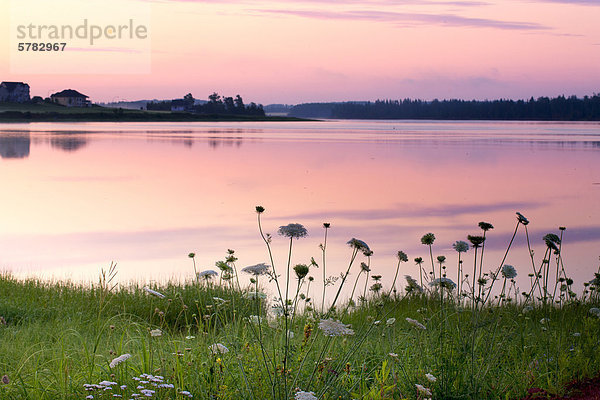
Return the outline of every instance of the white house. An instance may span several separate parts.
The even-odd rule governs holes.
[[[88,100],[89,96],[83,94],[75,90],[69,89],[50,95],[51,98],[54,103],[69,107],[87,107],[91,105],[90,101]]]
[[[2,82],[0,85],[0,102],[13,102],[24,103],[30,101],[30,87],[28,84],[21,82]]]

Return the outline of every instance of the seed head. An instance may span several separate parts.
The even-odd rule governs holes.
[[[431,245],[434,243],[435,239],[435,235],[432,233],[428,233],[424,235],[423,235],[421,239],[421,243],[425,245]]]
[[[399,260],[400,261],[407,262],[408,260],[407,254],[402,251],[398,251],[397,256]]]
[[[478,226],[484,231],[486,231],[490,230],[494,228],[492,224],[487,222],[479,222]]]
[[[479,247],[484,243],[485,239],[483,236],[478,236],[468,235],[467,239],[472,243],[473,247]]]
[[[520,212],[516,212],[517,217],[518,221],[524,225],[525,226],[529,224],[529,220],[523,215]]]
[[[259,214],[263,213],[265,210],[265,208],[264,207],[259,205],[255,207],[256,212]]]
[[[453,245],[454,250],[455,250],[460,253],[468,251],[469,247],[468,243],[467,243],[463,241],[456,241]]]

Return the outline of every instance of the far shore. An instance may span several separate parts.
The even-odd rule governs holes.
[[[53,104],[29,104],[5,103],[0,105],[0,122],[10,123],[35,122],[192,122],[196,121],[200,122],[231,121],[237,122],[250,121],[307,121],[311,119],[280,116],[262,116],[227,114],[198,114],[182,112],[136,110],[95,106],[83,108],[58,106]]]

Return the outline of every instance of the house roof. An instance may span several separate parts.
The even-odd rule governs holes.
[[[9,92],[11,92],[15,90],[18,86],[25,86],[29,87],[29,85],[25,83],[21,82],[2,82],[0,85],[4,86]]]
[[[69,97],[74,98],[72,97],[79,98],[89,98],[89,96],[83,94],[75,90],[69,89],[67,89],[62,91],[51,95],[51,97]]]

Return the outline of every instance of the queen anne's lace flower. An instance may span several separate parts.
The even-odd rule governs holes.
[[[407,317],[406,320],[409,323],[413,326],[419,329],[425,330],[426,328],[425,326],[418,321]]]
[[[150,335],[153,337],[157,337],[162,336],[162,331],[159,329],[155,329],[150,331]]]
[[[415,384],[416,387],[418,391],[422,394],[426,396],[432,396],[432,394],[430,390],[419,384]]]
[[[319,324],[319,328],[323,331],[324,335],[332,337],[346,335],[354,335],[354,330],[350,329],[350,325],[346,325],[342,323],[338,320],[334,320],[330,318],[331,319],[322,319]]]
[[[264,263],[259,263],[259,264],[248,266],[242,269],[242,271],[256,276],[265,274],[269,271],[270,266]]]
[[[125,361],[131,357],[131,354],[126,353],[112,360],[110,364],[109,363],[110,368],[114,368],[119,364]]]
[[[200,278],[210,279],[219,275],[218,272],[217,272],[213,270],[206,270],[201,272],[200,272],[197,274],[199,279]]]
[[[430,373],[426,373],[425,376],[429,382],[433,383],[437,381],[437,378],[433,375]]]
[[[517,275],[516,269],[511,265],[507,264],[505,264],[502,268],[502,274],[504,278],[509,279],[514,279]]]
[[[353,238],[346,243],[351,247],[363,252],[363,253],[367,253],[371,251],[369,247],[364,241],[354,238]]]
[[[318,399],[315,394],[314,392],[310,391],[311,392],[303,391],[299,391],[295,393],[295,400],[316,400]]]
[[[151,294],[160,298],[165,298],[166,296],[161,293],[158,292],[153,290],[148,287],[144,287],[144,289],[147,293]]]
[[[216,343],[209,346],[210,351],[214,354],[219,354],[217,353],[224,354],[230,351],[229,350],[227,347],[220,343]]]
[[[280,226],[278,233],[282,236],[293,238],[299,238],[304,237],[308,235],[306,228],[302,225],[297,223],[292,223],[285,226]]]
[[[456,241],[453,245],[454,250],[460,253],[468,251],[469,247],[468,243],[467,243],[464,241]]]
[[[428,284],[431,286],[440,286],[447,289],[452,290],[456,287],[456,285],[451,279],[444,277],[440,278],[438,278],[433,280]]]

